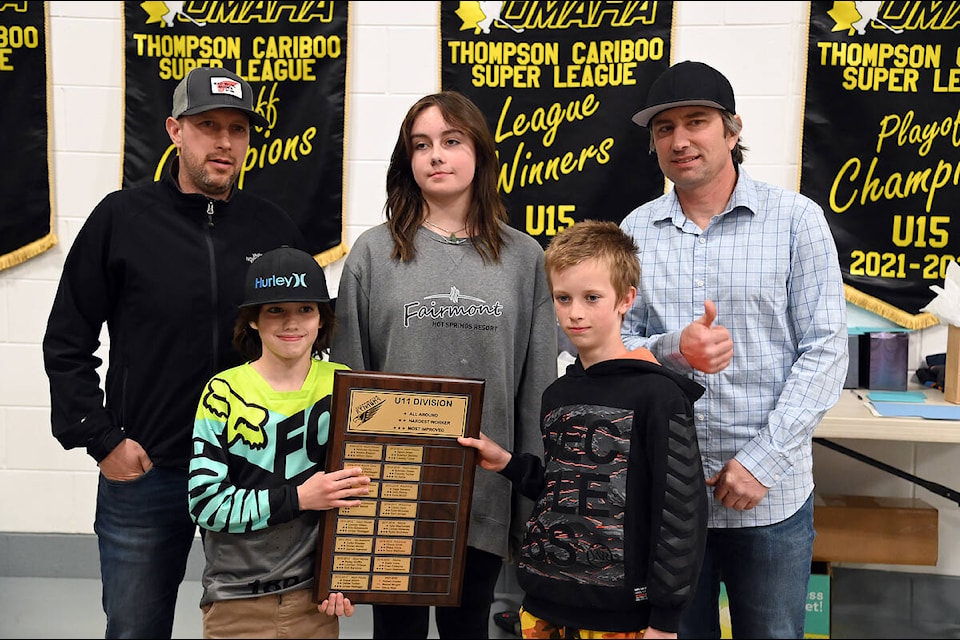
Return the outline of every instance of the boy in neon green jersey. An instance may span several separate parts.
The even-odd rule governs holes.
[[[190,515],[202,529],[205,558],[202,603],[204,637],[278,638],[281,631],[292,637],[339,637],[338,615],[352,615],[355,606],[340,593],[332,593],[318,604],[312,602],[316,544],[321,510],[359,505],[370,481],[358,467],[324,473],[334,372],[347,366],[322,360],[320,355],[328,349],[335,319],[322,270],[310,254],[286,246],[264,254],[250,265],[233,341],[248,362],[214,376],[204,388],[196,414],[189,481]]]

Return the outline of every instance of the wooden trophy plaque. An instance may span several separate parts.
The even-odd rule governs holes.
[[[327,463],[328,471],[359,465],[371,479],[370,490],[360,506],[324,512],[317,548],[315,596],[321,601],[331,592],[342,592],[352,603],[459,606],[477,450],[459,445],[457,436],[479,437],[484,387],[484,380],[340,370],[335,372]]]

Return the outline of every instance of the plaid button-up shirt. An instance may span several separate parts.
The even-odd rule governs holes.
[[[663,365],[685,372],[707,389],[694,406],[705,476],[713,476],[733,456],[770,491],[757,507],[742,512],[727,508],[710,496],[710,527],[760,526],[779,522],[796,513],[813,491],[812,436],[817,423],[838,398],[847,372],[846,299],[835,243],[821,207],[803,195],[751,179],[740,166],[737,185],[726,208],[703,230],[685,217],[673,190],[629,213],[620,226],[637,240],[643,272],[636,302],[626,317],[621,331],[627,348],[649,347]],[[692,321],[702,316],[706,299],[714,301],[719,312],[715,322],[728,328],[735,346],[731,365],[717,374],[694,371],[679,352],[680,332]]]

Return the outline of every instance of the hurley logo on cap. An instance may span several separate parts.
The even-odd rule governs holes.
[[[226,94],[231,95],[239,99],[243,99],[242,90],[242,85],[238,82],[230,78],[221,76],[213,76],[210,78],[211,88],[211,94],[217,95],[220,94]]]
[[[291,273],[290,277],[277,274],[264,277],[256,277],[254,281],[254,288],[259,289],[277,287],[297,288],[298,287],[307,287],[306,277],[306,273]]]

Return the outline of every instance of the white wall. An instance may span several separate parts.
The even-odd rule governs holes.
[[[36,258],[0,273],[0,532],[92,533],[97,472],[95,464],[82,450],[64,451],[50,433],[48,388],[42,366],[40,342],[65,255],[81,224],[100,198],[120,185],[123,33],[120,2],[52,2],[49,38],[52,57],[52,124],[54,155],[55,222],[59,245]],[[745,164],[754,177],[796,189],[799,161],[807,2],[681,2],[677,3],[673,60],[698,59],[716,66],[731,79],[745,124],[744,141],[751,147]],[[356,2],[351,4],[352,54],[348,83],[346,225],[348,246],[367,227],[381,222],[386,166],[402,116],[415,99],[439,89],[438,47],[438,2]],[[823,492],[922,498],[940,509],[940,560],[937,567],[888,567],[899,570],[960,575],[960,507],[908,482],[821,447],[816,447],[817,482]],[[869,441],[843,441],[848,446],[894,466],[955,489],[960,485],[956,468],[960,446]],[[945,351],[945,330],[935,327],[911,335],[911,371],[926,354]],[[336,263],[327,268],[331,289],[335,291],[342,264]],[[5,149],[2,162],[16,162],[16,150]]]

